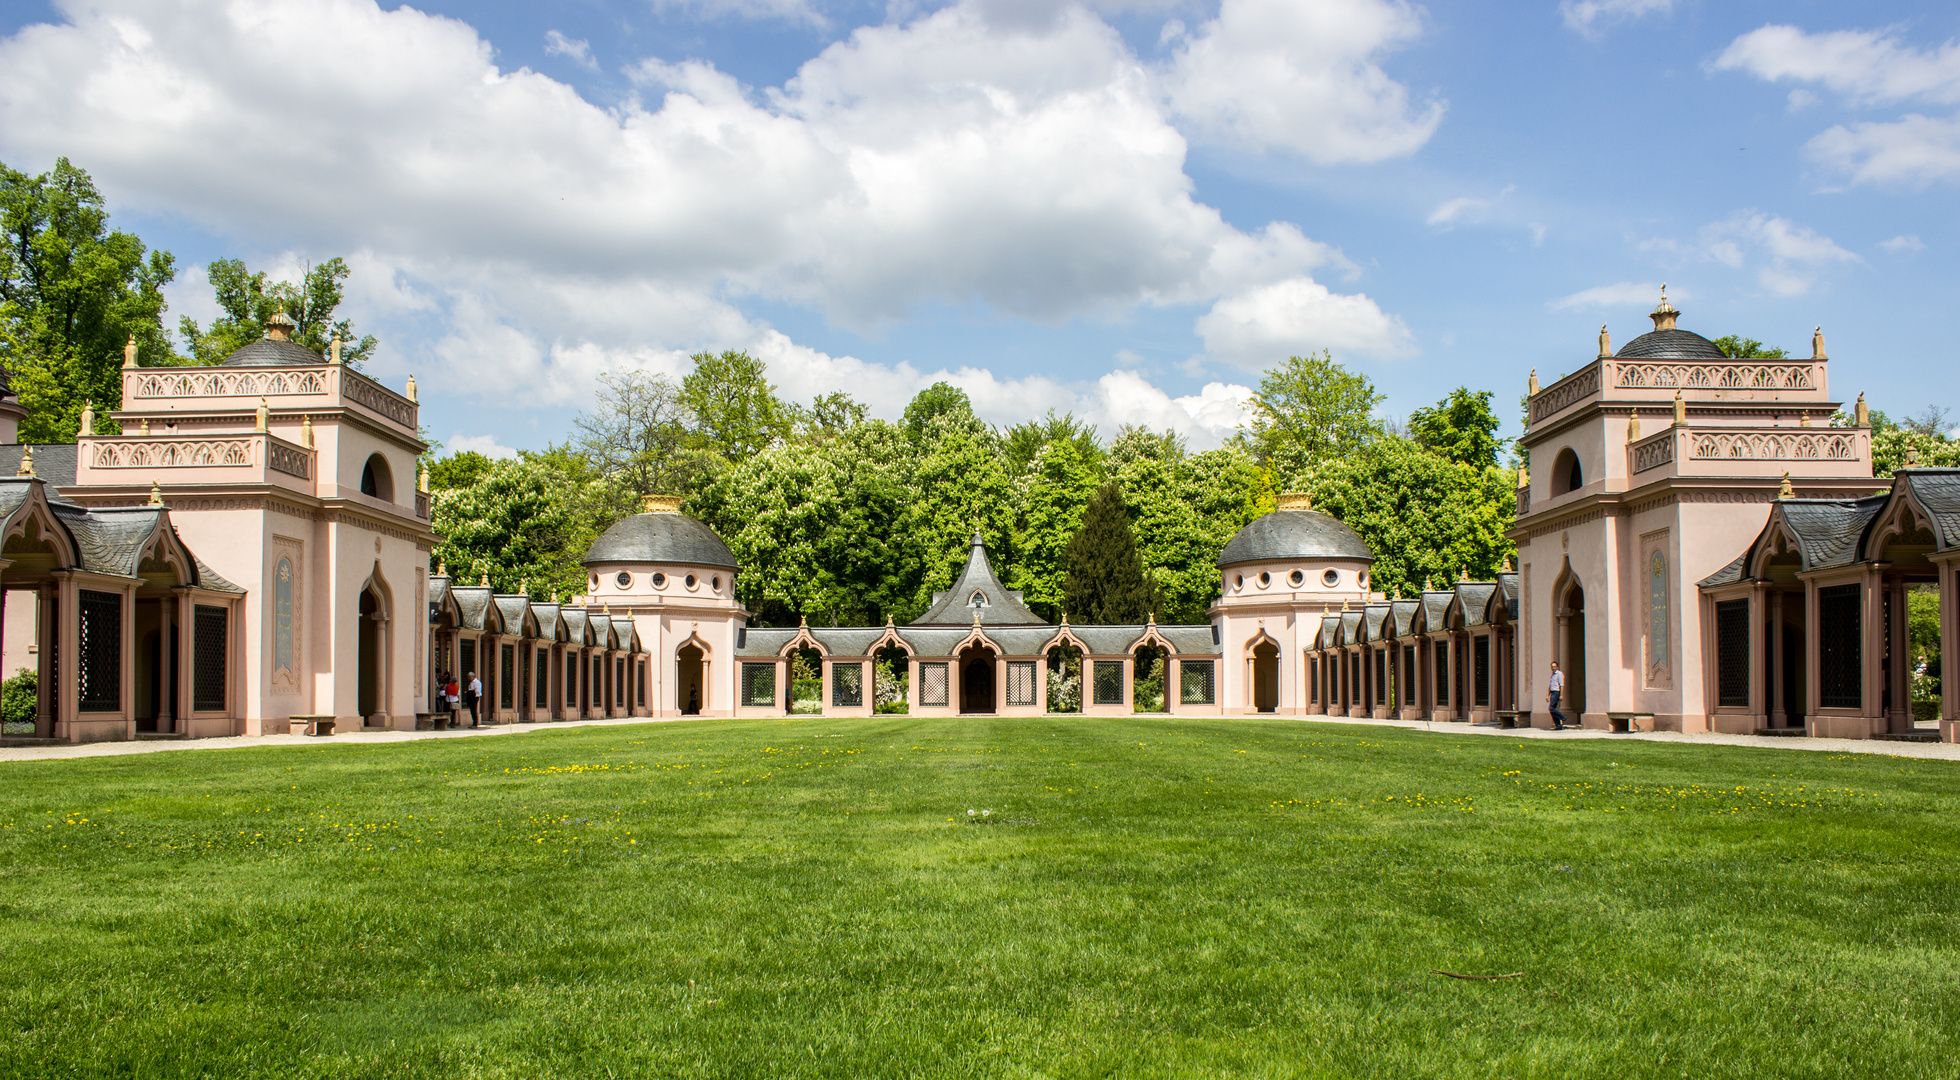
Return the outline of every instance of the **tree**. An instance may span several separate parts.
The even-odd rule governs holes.
[[[1351,455],[1381,434],[1382,425],[1372,412],[1383,399],[1366,377],[1349,372],[1333,361],[1329,351],[1316,356],[1290,357],[1284,366],[1266,372],[1251,402],[1252,422],[1239,436],[1259,461],[1286,477],[1304,473],[1321,461]]]
[[[459,451],[446,457],[435,460],[428,465],[429,481],[432,492],[462,489],[474,485],[495,463],[486,455],[473,451]]]
[[[535,597],[555,589],[568,594],[584,591],[584,569],[563,557],[568,548],[581,554],[590,538],[583,533],[550,470],[539,461],[522,457],[496,462],[467,487],[434,493],[430,527],[445,539],[435,553],[457,579],[473,583],[483,574],[499,592],[516,592],[523,586]]]
[[[1451,581],[1461,572],[1479,579],[1490,579],[1516,548],[1504,535],[1515,517],[1515,473],[1495,467],[1478,469],[1446,459],[1404,438],[1379,438],[1353,456],[1321,462],[1304,484],[1316,507],[1353,527],[1376,554],[1370,584],[1391,596],[1411,594],[1426,580]]]
[[[1759,341],[1734,335],[1728,335],[1717,339],[1712,342],[1723,355],[1732,358],[1787,359],[1787,352],[1782,348],[1767,348]]]
[[[717,461],[738,461],[759,452],[790,433],[792,416],[767,380],[765,363],[743,352],[725,351],[718,355],[705,352],[693,355],[695,367],[681,382],[680,402],[687,411],[692,448]]]
[[[1491,406],[1492,392],[1474,392],[1460,386],[1431,408],[1417,408],[1409,417],[1410,434],[1417,443],[1449,460],[1479,469],[1497,465],[1500,444],[1497,435],[1500,422]]]
[[[850,429],[867,421],[868,408],[841,390],[816,397],[808,409],[794,409],[795,427],[798,435],[808,441],[821,444],[834,440]]]
[[[949,588],[964,564],[971,536],[977,529],[989,545],[991,559],[1010,587],[1017,587],[1015,489],[995,434],[968,414],[949,412],[932,417],[923,428],[908,482],[908,496],[900,529],[916,549],[920,570],[915,593],[904,610],[914,615],[927,609],[933,591]]]
[[[637,370],[621,374],[601,373],[595,410],[580,414],[574,421],[578,448],[607,482],[603,494],[610,496],[602,512],[611,519],[638,513],[644,495],[677,493],[685,488],[688,477],[686,414],[679,389],[668,377]]]
[[[1067,550],[1068,574],[1064,589],[1064,606],[1073,621],[1090,624],[1140,624],[1152,615],[1158,601],[1157,589],[1144,574],[1131,530],[1127,508],[1115,484],[1105,484],[1090,502],[1080,527]]]
[[[1004,433],[1004,447],[1009,468],[1018,475],[1027,471],[1045,448],[1064,442],[1072,443],[1079,459],[1098,466],[1103,453],[1095,427],[1077,420],[1072,413],[1059,415],[1051,408],[1042,419],[1009,426]]]
[[[981,426],[967,393],[942,380],[919,392],[904,410],[901,425],[908,440],[916,445],[926,438],[935,421],[943,417],[951,417],[968,427]]]
[[[1142,428],[1126,428],[1109,449],[1110,476],[1125,500],[1141,563],[1159,592],[1158,617],[1168,623],[1202,623],[1212,601],[1218,596],[1219,578],[1214,561],[1237,530],[1255,518],[1261,472],[1244,448],[1232,447],[1193,455],[1186,453],[1180,440]]]
[[[189,316],[180,318],[179,331],[195,363],[214,366],[241,347],[263,336],[267,321],[281,311],[297,323],[290,339],[325,356],[335,336],[341,341],[341,361],[356,368],[371,356],[378,340],[372,335],[356,336],[351,319],[332,319],[344,298],[342,283],[352,274],[343,258],[335,257],[321,263],[306,265],[298,282],[272,281],[266,271],[250,272],[242,260],[220,258],[205,268],[223,315],[206,332]]]
[[[0,347],[0,364],[11,377],[11,386],[28,412],[19,435],[24,442],[69,442],[75,439],[84,403],[93,402],[101,416],[121,406],[121,373],[125,344],[134,337],[139,357],[150,364],[169,363],[175,358],[161,319],[166,306],[161,288],[174,279],[174,258],[166,251],[149,252],[135,234],[109,230],[104,201],[87,173],[61,158],[50,172],[33,177],[0,164]]]
[[[1087,507],[1105,481],[1099,462],[1086,455],[1079,440],[1067,437],[1041,446],[1020,482],[1019,567],[1014,575],[1024,592],[1024,599],[1032,608],[1050,619],[1060,615],[1068,570],[1067,551],[1082,524]]]

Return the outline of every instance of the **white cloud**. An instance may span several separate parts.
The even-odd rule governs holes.
[[[1560,13],[1567,27],[1589,38],[1596,38],[1606,24],[1632,20],[1651,14],[1672,12],[1672,0],[1561,0]]]
[[[598,69],[598,64],[591,54],[589,43],[582,39],[572,39],[555,29],[549,29],[545,36],[545,52],[549,55],[564,56],[583,66],[594,70]]]
[[[1699,230],[1699,249],[1702,256],[1735,270],[1755,266],[1759,285],[1776,295],[1791,296],[1808,292],[1825,268],[1836,265],[1861,263],[1863,259],[1806,226],[1801,226],[1785,218],[1745,209]]]
[[[493,459],[505,459],[517,457],[517,450],[500,444],[494,435],[468,435],[458,432],[445,441],[443,449],[446,453],[473,452],[482,454]]]
[[[1960,42],[1950,41],[1936,49],[1922,50],[1904,44],[1895,33],[1874,31],[1837,31],[1811,34],[1789,25],[1767,25],[1736,38],[1711,65],[1717,71],[1743,71],[1769,82],[1787,81],[1819,84],[1858,104],[1880,104],[1916,99],[1947,104],[1960,102]]]
[[[1338,357],[1349,353],[1380,358],[1407,356],[1415,351],[1413,336],[1399,318],[1386,314],[1368,296],[1336,294],[1309,278],[1297,277],[1221,299],[1196,324],[1212,357],[1253,371],[1270,366],[1288,357],[1330,348]]]
[[[1936,180],[1960,177],[1960,116],[1944,118],[1910,114],[1892,122],[1865,122],[1835,126],[1814,137],[1806,146],[1813,158],[1848,175],[1853,182],[1894,183],[1920,185]]]
[[[1662,285],[1658,283],[1638,283],[1623,281],[1618,283],[1589,288],[1548,302],[1547,307],[1553,310],[1615,308],[1633,306],[1650,306],[1657,303]],[[1675,300],[1687,299],[1689,294],[1676,289]]]
[[[1458,218],[1468,211],[1487,210],[1490,205],[1489,201],[1466,196],[1450,199],[1441,204],[1427,218],[1426,223],[1435,226],[1446,226],[1454,224]]]
[[[1413,39],[1421,32],[1420,10],[1399,0],[1303,3],[1298,0],[1223,0],[1218,15],[1183,37],[1164,81],[1173,107],[1197,139],[1255,152],[1278,150],[1297,154],[1317,163],[1371,162],[1412,153],[1427,141],[1440,122],[1446,105],[1438,100],[1414,106],[1406,87],[1390,78],[1378,63],[1380,55]]]
[[[697,17],[716,18],[734,18],[754,20],[780,20],[817,27],[829,26],[829,22],[809,0],[653,0],[653,8],[658,13],[683,12]]]
[[[1917,235],[1898,235],[1877,245],[1886,252],[1895,253],[1917,252],[1924,250],[1926,246]]]

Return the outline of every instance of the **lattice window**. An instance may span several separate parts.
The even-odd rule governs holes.
[[[1435,671],[1436,704],[1440,707],[1450,707],[1450,646],[1447,640],[1432,643]]]
[[[1389,689],[1387,675],[1387,654],[1385,650],[1372,650],[1374,658],[1374,682],[1372,687],[1374,704],[1385,705],[1392,701]]]
[[[1182,704],[1209,705],[1215,703],[1215,663],[1209,660],[1182,660],[1180,664],[1180,700]]]
[[[773,663],[743,663],[742,668],[742,705],[747,706],[772,706],[776,704],[777,665]]]
[[[577,701],[577,668],[575,654],[567,652],[564,657],[563,707],[567,710],[575,710]]]
[[[863,702],[864,669],[862,663],[831,664],[832,706],[851,708],[861,707]]]
[[[647,704],[647,688],[648,662],[644,659],[637,662],[637,706],[644,708]]]
[[[196,605],[193,614],[193,710],[198,711],[221,711],[226,708],[228,639],[228,611],[225,607]]]
[[[476,672],[476,639],[466,639],[460,642],[461,676],[460,682],[464,688],[467,688],[469,676]]]
[[[1402,663],[1399,670],[1402,677],[1402,700],[1405,705],[1414,705],[1416,701],[1415,691],[1417,680],[1415,673],[1416,669],[1416,648],[1412,645],[1403,646]]]
[[[1094,705],[1121,705],[1123,701],[1123,661],[1116,661],[1099,660],[1094,662],[1093,679]]]
[[[948,705],[949,683],[948,665],[944,663],[920,663],[919,668],[919,701],[922,706],[944,706]]]
[[[605,710],[606,679],[603,655],[593,655],[590,667],[590,705],[601,710]]]
[[[79,597],[80,627],[80,710],[86,712],[121,711],[121,667],[122,599],[119,594],[83,590]]]
[[[1747,707],[1749,703],[1750,643],[1749,603],[1745,598],[1716,603],[1718,687],[1718,705],[1728,707]]]
[[[1031,661],[1009,661],[1006,666],[1006,704],[1010,706],[1032,706],[1037,702],[1036,685],[1036,664]]]
[[[515,646],[511,644],[501,645],[499,678],[500,682],[500,709],[513,709],[515,700],[516,657]]]
[[[549,705],[548,691],[549,673],[550,669],[548,651],[541,648],[535,651],[535,690],[534,697],[535,707],[540,710],[547,709]]]
[[[616,707],[625,708],[627,700],[626,691],[626,660],[622,657],[614,660],[614,691],[613,702]]]
[[[1820,702],[1821,707],[1854,709],[1862,707],[1862,587],[1856,583],[1818,589],[1821,693]]]
[[[1318,658],[1310,657],[1308,666],[1309,678],[1309,700],[1317,703],[1320,699],[1320,664]]]
[[[1490,702],[1490,637],[1486,635],[1476,637],[1473,644],[1474,704],[1479,707],[1488,706]]]

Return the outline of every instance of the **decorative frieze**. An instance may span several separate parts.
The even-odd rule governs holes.
[[[1534,422],[1547,418],[1584,399],[1600,393],[1600,367],[1597,362],[1547,388],[1531,400],[1531,417]]]
[[[251,465],[252,458],[249,438],[229,439],[159,440],[130,442],[102,442],[98,444],[90,463],[93,468],[212,467]]]
[[[1675,364],[1616,361],[1618,371],[1617,388],[1713,389],[1815,389],[1809,364],[1754,365],[1750,364]]]
[[[348,373],[342,378],[342,391],[344,397],[380,415],[410,428],[415,427],[414,417],[415,407],[404,399],[398,397],[362,377]]]
[[[303,449],[286,445],[276,441],[269,444],[268,464],[271,469],[302,479],[310,479],[311,453]]]
[[[1675,461],[1675,441],[1671,429],[1658,438],[1634,445],[1631,449],[1632,458],[1631,471],[1637,474]]]
[[[319,371],[206,371],[145,374],[134,380],[133,396],[138,398],[201,397],[258,397],[276,395],[325,394],[327,388]]]
[[[1856,459],[1857,448],[1851,434],[1827,432],[1814,433],[1755,433],[1735,432],[1697,433],[1692,442],[1691,457],[1696,460],[1747,459],[1754,460],[1830,460],[1847,461]]]

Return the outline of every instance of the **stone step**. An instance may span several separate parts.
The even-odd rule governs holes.
[[[135,737],[140,741],[164,741],[183,740],[187,737],[183,733],[166,732],[138,732]]]
[[[0,747],[27,747],[68,745],[65,740],[50,738],[39,738],[22,735],[7,735],[0,738]]]
[[[1940,739],[1939,731],[1933,730],[1921,730],[1917,731],[1898,733],[1884,733],[1873,736],[1876,740],[1917,743],[1938,743]]]
[[[1806,729],[1802,727],[1762,727],[1755,729],[1754,734],[1760,737],[1803,737],[1806,733]]]

